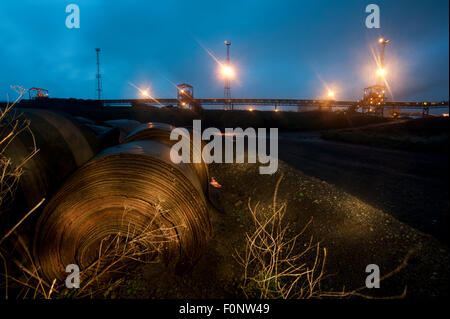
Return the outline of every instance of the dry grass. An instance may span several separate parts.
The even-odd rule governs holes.
[[[19,113],[18,115],[14,109],[14,108],[17,103],[25,93],[25,89],[19,87],[15,87],[19,94],[18,98],[12,103],[8,103],[4,109],[0,109],[0,208],[4,207],[7,203],[12,201],[14,193],[21,175],[23,174],[23,167],[38,151],[33,136],[33,141],[32,150],[27,157],[23,159],[21,163],[13,163],[11,159],[5,154],[8,147],[17,136],[26,130],[30,131],[32,137],[33,135],[29,127],[30,121],[22,118]]]
[[[286,203],[278,204],[277,199],[278,189],[283,176],[280,176],[275,188],[270,214],[263,214],[258,202],[253,208],[249,197],[248,206],[254,225],[252,231],[246,233],[245,247],[243,254],[236,250],[236,259],[243,268],[243,279],[242,290],[247,298],[276,299],[298,299],[358,297],[370,299],[375,298],[363,293],[368,287],[364,286],[350,291],[325,292],[321,288],[321,282],[325,275],[324,271],[327,253],[326,248],[321,248],[320,243],[314,243],[313,236],[306,240],[301,238],[312,221],[311,219],[302,230],[293,236],[289,235],[290,225],[283,221],[286,210]],[[410,249],[406,255],[403,261],[397,268],[381,277],[379,282],[389,278],[403,270],[408,265],[408,261],[416,249]],[[391,299],[402,298],[406,296],[407,287],[404,287],[403,293],[399,296],[375,297],[379,299]]]
[[[123,283],[123,276],[129,272],[130,268],[139,263],[156,263],[161,261],[158,257],[162,255],[164,246],[170,242],[175,242],[179,239],[173,235],[172,228],[155,228],[151,222],[145,229],[138,232],[129,224],[124,226],[125,232],[113,234],[102,239],[99,244],[98,257],[89,267],[80,270],[80,288],[67,288],[65,282],[54,280],[50,282],[43,278],[23,238],[19,235],[13,234],[15,242],[20,245],[26,256],[26,262],[20,261],[12,255],[5,256],[13,264],[8,267],[14,266],[19,272],[18,276],[11,276],[6,273],[1,274],[7,281],[14,282],[16,291],[15,298],[20,299],[49,299],[72,298],[98,298],[105,297]],[[8,296],[8,285],[6,285],[5,295]],[[2,257],[6,268],[6,259]],[[165,212],[161,212],[157,215],[162,216]]]
[[[276,184],[273,201],[272,210],[268,216],[261,216],[258,202],[253,208],[249,198],[248,206],[254,225],[254,230],[246,235],[246,243],[244,254],[237,253],[238,262],[243,266],[244,272],[243,291],[246,297],[291,299],[296,298],[311,298],[318,297],[320,293],[320,283],[324,275],[324,269],[326,258],[326,249],[320,247],[320,243],[313,243],[312,237],[305,243],[300,243],[300,239],[309,225],[311,221],[306,225],[302,231],[293,236],[289,237],[289,224],[285,224],[283,220],[286,210],[286,203],[277,205],[277,194],[279,185],[282,179],[282,175]],[[313,257],[313,262],[309,264],[304,261]]]
[[[98,258],[87,268],[82,270],[80,274],[81,281],[80,288],[73,292],[67,289],[63,289],[61,296],[70,296],[78,298],[106,296],[123,281],[123,276],[129,272],[130,268],[140,263],[156,263],[161,262],[161,256],[163,255],[165,247],[169,244],[178,242],[179,238],[174,234],[173,229],[177,228],[176,226],[168,227],[163,227],[157,226],[156,219],[158,217],[164,216],[166,212],[161,207],[157,207],[159,211],[144,229],[137,230],[130,224],[124,225],[126,230],[124,233],[116,233],[106,237],[101,240],[98,251]]]
[[[8,103],[4,109],[0,109],[0,218],[4,218],[3,214],[7,211],[14,198],[14,193],[18,185],[20,178],[23,173],[23,167],[38,151],[33,135],[29,127],[30,122],[22,117],[15,111],[14,107],[26,92],[26,90],[20,87],[13,87],[18,93],[17,99],[12,103]],[[27,130],[33,138],[33,142],[32,149],[27,157],[23,159],[20,163],[15,163],[6,155],[6,151],[9,146],[19,134]],[[42,200],[19,221],[15,226],[0,237],[0,257],[3,262],[4,273],[0,282],[4,284],[5,288],[5,299],[8,299],[8,286],[9,278],[8,273],[9,259],[5,251],[1,246],[28,217],[42,204],[44,200]]]

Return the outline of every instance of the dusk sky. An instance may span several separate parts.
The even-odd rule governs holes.
[[[370,46],[378,53],[381,49],[376,40],[381,36],[391,40],[386,49],[387,78],[395,100],[449,100],[449,0],[411,1],[316,1],[235,0],[219,1],[151,1],[81,0],[75,1],[19,0],[0,2],[0,101],[16,96],[9,86],[38,87],[48,89],[51,97],[96,98],[96,47],[101,48],[101,69],[104,98],[138,98],[138,92],[130,83],[143,87],[149,87],[152,95],[162,98],[175,97],[176,91],[173,85],[185,82],[194,86],[196,97],[223,97],[223,82],[218,75],[216,62],[207,54],[203,47],[207,48],[222,62],[226,57],[225,39],[231,42],[231,59],[238,77],[231,84],[231,97],[254,98],[323,98],[327,86],[335,90],[337,100],[361,99],[363,88],[376,83],[375,65]],[[365,7],[371,3],[379,4],[381,12],[381,29],[367,29]],[[66,16],[65,8],[72,2],[80,7],[80,29],[68,29],[65,24]]]

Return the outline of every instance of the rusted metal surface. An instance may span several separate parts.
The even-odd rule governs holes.
[[[151,122],[142,124],[142,125],[138,127],[126,137],[123,143],[140,140],[153,140],[161,142],[169,145],[173,145],[179,141],[175,140],[170,140],[170,133],[175,127],[171,125],[165,123]],[[207,191],[209,175],[207,165],[203,161],[200,163],[193,163],[191,164],[196,171],[198,177],[203,189],[203,193]],[[193,154],[194,149],[194,145],[191,137],[191,154]],[[196,149],[194,150],[201,153],[201,149],[199,150]],[[202,141],[202,148],[204,145],[204,141]]]
[[[66,177],[97,154],[98,150],[98,143],[94,132],[80,124],[77,120],[69,115],[45,110],[36,109],[22,110],[18,109],[15,114],[20,114],[19,119],[25,119],[30,121],[29,130],[24,130],[16,137],[12,141],[5,150],[5,156],[11,159],[13,165],[18,165],[31,154],[34,144],[39,151],[27,161],[23,167],[23,173],[20,178],[19,186],[14,195],[14,200],[8,211],[8,219],[12,222],[16,221],[44,198],[48,198],[60,185]]]
[[[117,120],[108,120],[103,122],[112,127],[116,127],[120,129],[120,133],[119,142],[123,142],[127,136],[142,124],[141,122],[134,120],[124,119],[121,119]]]
[[[77,264],[82,271],[90,267],[99,255],[99,250],[104,240],[113,235],[133,240],[139,235],[139,250],[146,253],[145,259],[151,260],[160,257],[168,264],[183,269],[192,265],[199,257],[210,233],[211,229],[204,193],[195,169],[189,164],[174,164],[170,159],[170,145],[156,141],[139,140],[112,147],[103,151],[73,174],[60,189],[45,208],[39,219],[34,244],[34,256],[45,277],[50,280],[66,278],[65,267],[69,264]]]

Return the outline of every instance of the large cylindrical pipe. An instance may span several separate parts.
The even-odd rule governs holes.
[[[8,145],[4,151],[3,156],[10,159],[13,167],[20,165],[27,159],[36,147],[37,153],[24,163],[18,186],[9,205],[4,206],[2,223],[4,228],[10,228],[25,214],[44,198],[48,198],[60,185],[65,178],[97,154],[98,150],[98,143],[94,132],[80,124],[77,120],[67,114],[38,109],[15,109],[15,114],[9,114],[9,120],[14,118],[19,121],[29,121],[29,128],[20,132]]]
[[[172,146],[178,141],[170,139],[171,131],[176,127],[165,123],[151,122],[142,124],[138,127],[126,137],[123,143],[127,143],[132,141],[145,140],[154,140],[162,142]],[[206,192],[208,187],[209,174],[207,165],[202,159],[202,163],[191,163],[191,164],[197,173],[197,175],[202,186],[203,191]],[[194,144],[191,137],[191,154],[193,153],[194,149]],[[195,149],[195,151],[200,152],[200,155],[202,150]],[[202,145],[203,147],[203,140]]]
[[[160,257],[171,265],[175,265],[180,269],[191,266],[198,259],[209,235],[211,228],[204,194],[193,167],[188,164],[174,164],[170,159],[170,146],[164,143],[144,140],[125,143],[105,150],[74,173],[60,189],[45,208],[38,222],[35,239],[34,256],[46,279],[50,280],[66,278],[65,267],[70,264],[77,264],[83,272],[93,264],[99,255],[99,251],[112,236],[136,245],[136,250],[145,253],[145,258],[152,259]]]

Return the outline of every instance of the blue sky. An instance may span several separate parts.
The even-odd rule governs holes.
[[[213,52],[220,61],[226,58],[224,40],[231,41],[231,59],[238,75],[232,83],[232,97],[254,98],[320,98],[325,94],[327,86],[335,90],[337,99],[359,99],[365,86],[375,84],[375,65],[370,46],[378,53],[377,39],[381,36],[391,39],[386,51],[387,78],[395,100],[448,100],[449,74],[449,1],[397,1],[253,0],[202,1],[74,0],[70,1],[52,0],[29,1],[17,0],[0,2],[0,100],[15,96],[9,85],[47,88],[53,97],[95,98],[96,80],[95,47],[101,47],[101,71],[103,79],[104,98],[136,98],[138,91],[128,83],[148,88],[155,97],[175,97],[176,92],[172,84],[186,82],[194,85],[196,97],[223,97],[223,82],[218,76],[216,63],[205,51],[199,43]],[[370,2],[378,4],[381,11],[381,29],[366,29],[364,22],[366,17],[365,8]],[[64,9],[72,2],[80,7],[80,29],[68,29],[65,25],[67,14]]]

